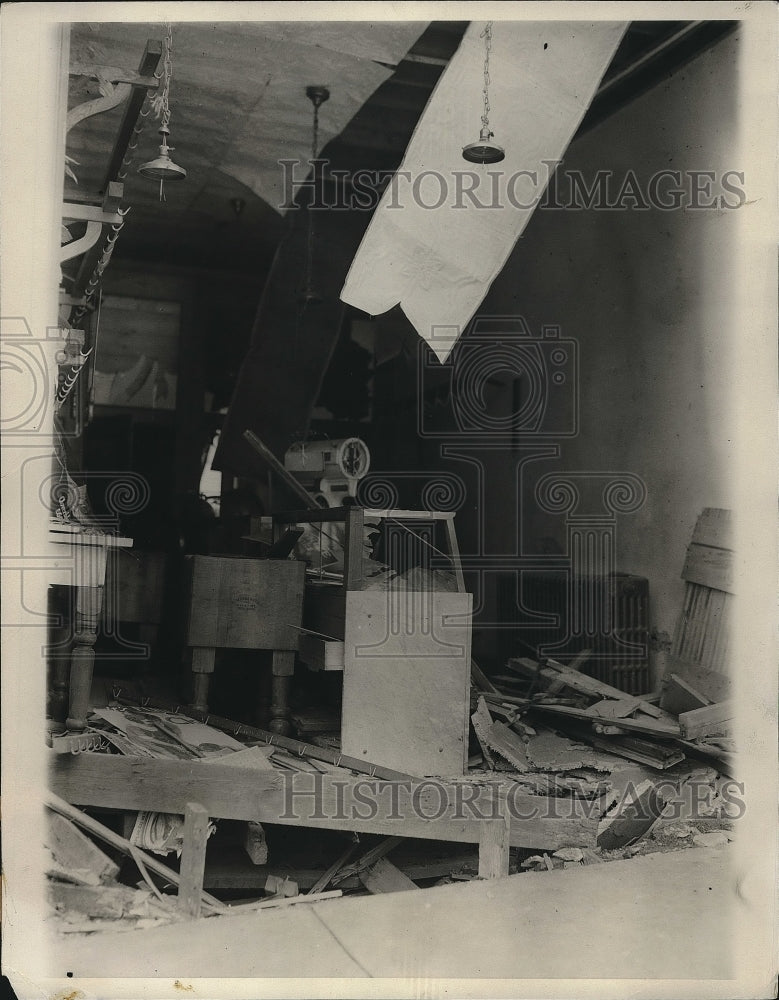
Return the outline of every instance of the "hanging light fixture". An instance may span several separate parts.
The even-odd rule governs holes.
[[[312,147],[312,165],[314,185],[307,211],[307,240],[305,278],[304,288],[300,300],[303,306],[322,303],[322,296],[313,285],[314,229],[314,212],[312,206],[316,196],[316,180],[319,134],[319,107],[330,98],[330,92],[327,87],[319,85],[311,85],[306,88],[306,94],[313,106]]]
[[[168,145],[169,127],[170,120],[169,93],[172,74],[172,27],[168,23],[165,41],[165,48],[162,74],[155,74],[158,78],[162,75],[163,83],[162,92],[154,97],[151,102],[157,118],[161,117],[159,132],[162,140],[157,157],[141,165],[137,171],[143,176],[160,181],[159,197],[161,201],[165,201],[164,184],[166,180],[184,180],[188,172],[172,160],[170,154],[174,148]]]
[[[481,119],[482,123],[479,140],[463,147],[462,156],[466,161],[481,164],[502,162],[506,154],[503,148],[492,141],[494,134],[490,129],[489,122],[490,105],[489,100],[489,87],[490,81],[489,64],[492,41],[492,21],[486,23],[486,25],[480,36],[484,41],[485,53],[483,75],[483,95],[484,109]]]

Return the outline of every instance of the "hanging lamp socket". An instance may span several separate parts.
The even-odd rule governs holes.
[[[147,178],[164,181],[169,180],[184,180],[187,175],[186,169],[178,165],[171,159],[170,154],[175,147],[168,147],[167,140],[170,131],[166,128],[160,128],[159,133],[163,139],[159,147],[159,156],[139,166],[138,173]]]
[[[310,85],[306,87],[306,95],[313,104],[315,108],[319,107],[330,98],[330,92],[328,88],[322,85]]]
[[[463,158],[469,162],[484,164],[501,162],[505,157],[505,150],[495,143],[491,142],[493,134],[485,125],[480,131],[479,141],[464,146],[462,152]]]

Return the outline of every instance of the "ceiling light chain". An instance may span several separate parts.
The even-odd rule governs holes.
[[[481,119],[482,124],[478,141],[464,146],[462,154],[464,159],[470,162],[479,163],[494,163],[502,161],[506,155],[503,148],[491,141],[494,135],[490,128],[489,121],[490,110],[489,87],[491,82],[490,73],[490,58],[492,46],[492,30],[493,22],[489,20],[479,37],[484,39],[483,88],[483,99],[484,109]]]
[[[169,153],[175,148],[168,145],[167,139],[170,133],[170,117],[169,94],[173,70],[172,57],[172,25],[167,21],[162,70],[155,72],[155,77],[162,80],[162,91],[150,101],[156,117],[161,119],[159,131],[162,141],[159,147],[159,156],[138,168],[141,175],[160,180],[160,201],[165,201],[164,180],[180,180],[186,178],[186,170],[173,162]]]
[[[485,39],[485,53],[483,74],[484,80],[483,94],[484,102],[484,112],[482,116],[482,122],[484,127],[489,131],[489,114],[490,110],[489,95],[489,86],[491,82],[489,70],[489,66],[492,43],[492,27],[493,21],[488,21],[480,36]],[[488,135],[493,136],[492,131]]]

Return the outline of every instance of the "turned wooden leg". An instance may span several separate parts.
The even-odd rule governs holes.
[[[94,647],[97,637],[97,625],[101,607],[103,588],[94,586],[79,586],[77,590],[74,645],[71,656],[69,703],[69,713],[66,724],[68,730],[80,731],[85,729],[87,724],[86,718],[89,707],[89,701],[95,658]]]
[[[215,647],[192,647],[191,667],[193,675],[193,700],[192,707],[197,710],[206,713],[208,712],[208,699],[211,677],[215,668]]]
[[[280,735],[288,735],[291,731],[289,697],[291,686],[291,678],[294,673],[295,651],[285,651],[275,650],[273,654],[272,667],[272,683],[269,730]]]
[[[47,695],[47,731],[51,733],[61,733],[65,731],[65,720],[68,714],[68,694],[71,646],[71,615],[68,608],[70,593],[69,587],[51,587],[49,591],[49,601],[48,612],[53,623],[50,627],[47,655],[48,682]]]

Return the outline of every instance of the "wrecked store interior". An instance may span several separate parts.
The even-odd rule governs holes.
[[[722,868],[740,814],[730,658],[734,539],[725,475],[727,352],[732,212],[631,211],[660,169],[725,171],[735,128],[735,85],[712,91],[705,80],[734,81],[739,27],[731,22],[387,22],[365,23],[74,23],[70,28],[59,321],[62,335],[50,535],[76,573],[70,585],[51,579],[47,704],[47,896],[52,927],[70,943],[106,932],[166,932],[241,916],[308,910],[327,915],[358,900],[401,893],[474,902],[488,883],[544,895],[575,881],[710,856]],[[612,171],[620,212],[570,204],[600,171]],[[483,200],[491,171],[504,204],[483,212],[464,192],[463,172]],[[710,196],[739,201],[733,181]],[[535,171],[535,190],[515,178]]]

